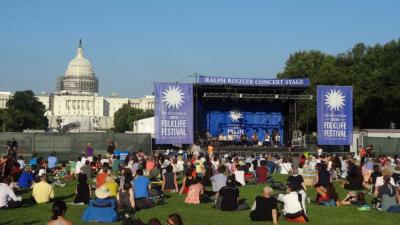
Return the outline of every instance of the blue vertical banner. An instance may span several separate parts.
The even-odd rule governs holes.
[[[317,111],[318,145],[352,145],[353,121],[353,89],[349,86],[317,86]]]
[[[192,144],[194,139],[193,130],[193,85],[189,83],[155,83],[155,128],[156,144]]]

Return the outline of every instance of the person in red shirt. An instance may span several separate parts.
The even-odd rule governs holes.
[[[266,165],[266,160],[262,160],[261,162],[260,160],[260,166],[256,168],[257,183],[265,183],[267,182],[268,174],[268,169]]]
[[[96,178],[96,187],[98,188],[104,184],[105,184],[107,175],[108,173],[108,165],[103,165],[102,170],[103,171],[99,173]]]

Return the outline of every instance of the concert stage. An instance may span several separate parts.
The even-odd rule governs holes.
[[[253,152],[257,153],[266,152],[272,152],[270,153],[277,152],[289,152],[289,147],[270,147],[252,146],[247,146],[249,147],[241,146],[222,146],[224,147],[219,147],[215,148],[215,152]]]
[[[286,146],[291,146],[293,136],[293,132],[297,129],[296,101],[301,100],[311,100],[312,96],[302,94],[305,88],[309,87],[309,80],[305,79],[282,80],[276,79],[249,79],[208,77],[200,76],[197,82],[193,85],[194,99],[194,120],[195,142],[199,143],[220,142],[240,142],[243,137],[252,142],[252,137],[256,137],[259,146],[265,141],[266,134],[271,137],[269,141],[273,145]],[[245,151],[249,149],[253,151],[264,151],[267,149],[273,151],[288,151],[288,148],[282,147],[262,147],[254,146],[250,147],[238,146],[217,146],[218,150]]]

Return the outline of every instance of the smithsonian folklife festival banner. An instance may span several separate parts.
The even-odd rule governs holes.
[[[193,134],[193,86],[189,83],[155,83],[155,126],[156,144],[192,144],[194,139]]]
[[[349,86],[329,86],[317,85],[317,107],[318,141],[318,145],[352,145],[353,118],[353,104],[352,99],[353,89]]]

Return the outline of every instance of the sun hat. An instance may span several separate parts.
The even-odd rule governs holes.
[[[95,194],[97,198],[102,199],[104,199],[110,196],[110,193],[106,186],[103,185],[101,186],[95,190]]]
[[[42,176],[42,175],[46,174],[46,173],[45,169],[40,169],[38,173],[38,176]]]
[[[395,168],[394,166],[393,173],[400,174],[400,166],[396,166]]]

